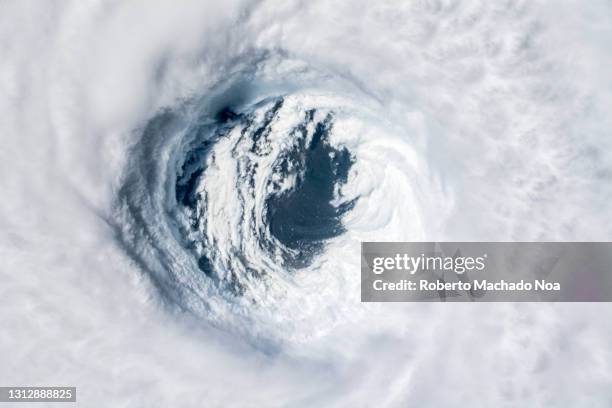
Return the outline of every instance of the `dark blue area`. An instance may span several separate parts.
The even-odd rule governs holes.
[[[215,116],[215,118],[218,122],[223,123],[236,119],[239,115],[233,111],[231,107],[227,106],[224,106],[219,110]]]
[[[329,145],[328,138],[331,128],[331,116],[317,124],[313,137],[308,146],[304,146],[305,126],[297,129],[302,138],[294,149],[284,157],[279,164],[278,168],[286,177],[291,163],[294,171],[300,172],[295,188],[286,193],[272,196],[267,200],[267,218],[272,235],[286,247],[298,251],[294,253],[286,253],[285,260],[290,266],[298,268],[306,266],[311,263],[313,257],[322,250],[325,241],[345,232],[341,219],[342,215],[354,207],[354,200],[336,207],[331,202],[334,198],[334,193],[336,185],[346,183],[349,171],[353,163],[353,158],[346,148],[337,149]],[[307,121],[312,121],[313,111],[307,115]]]
[[[205,141],[197,148],[188,153],[188,157],[182,167],[182,172],[175,185],[175,193],[177,202],[184,206],[191,207],[195,206],[197,199],[196,189],[199,178],[203,172],[202,162],[205,158],[210,146],[209,142]]]

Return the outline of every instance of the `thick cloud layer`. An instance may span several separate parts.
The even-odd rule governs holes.
[[[343,406],[501,406],[608,407],[612,400],[612,327],[607,304],[360,304],[359,299],[359,242],[381,240],[608,240],[612,237],[610,108],[612,104],[612,8],[608,2],[446,1],[397,1],[393,2],[273,1],[91,2],[6,1],[0,7],[0,324],[0,385],[77,385],[79,404],[86,407]],[[332,164],[347,151],[346,180],[333,186],[334,204],[349,209],[328,216],[335,229],[310,257],[292,252],[291,236],[278,232],[260,236],[245,227],[247,215],[265,228],[265,206],[278,191],[290,190],[306,175],[290,166],[273,167],[293,157],[295,135],[303,130],[303,146],[311,146],[328,114],[331,125],[321,140]],[[176,178],[184,175],[184,163],[199,136],[189,132],[223,108],[228,130],[205,158],[197,191],[209,198],[190,208],[176,209]],[[206,210],[206,221],[188,235],[213,245],[186,249],[173,233],[189,229],[191,215]],[[176,117],[172,131],[150,134],[151,121],[165,114]],[[229,271],[239,271],[244,292],[238,297],[223,284]],[[271,102],[282,96],[285,103],[273,121],[263,126]],[[252,134],[258,145],[254,148],[243,135]],[[295,163],[311,163],[306,154]],[[303,262],[293,269],[287,259]]]

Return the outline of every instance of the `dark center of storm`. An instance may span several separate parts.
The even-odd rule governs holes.
[[[323,251],[327,241],[345,232],[341,217],[354,206],[356,200],[342,200],[341,188],[347,181],[354,158],[346,147],[334,147],[330,142],[334,121],[333,112],[317,112],[316,108],[302,112],[300,121],[288,129],[282,128],[285,133],[281,147],[275,126],[283,109],[284,98],[262,101],[248,109],[224,106],[211,118],[202,118],[189,128],[186,134],[189,144],[178,170],[174,189],[177,208],[190,219],[187,227],[179,228],[185,246],[193,250],[198,260],[197,264],[202,273],[226,286],[236,295],[244,292],[242,272],[256,278],[266,274],[266,269],[250,261],[247,246],[254,244],[289,271],[307,267]],[[220,166],[227,157],[215,147],[221,143],[229,150],[236,177],[229,177],[222,183],[233,183],[231,187],[237,194],[226,196],[239,202],[226,204],[239,210],[235,216],[242,220],[238,237],[232,237],[231,257],[240,262],[224,262],[217,248],[220,239],[208,231],[209,223],[225,222],[210,213],[209,204],[219,192],[207,186],[219,175],[210,170]],[[257,242],[243,242],[248,237]]]
[[[288,261],[292,267],[303,267],[308,265],[315,254],[322,250],[325,240],[332,238],[344,232],[340,217],[354,206],[354,200],[336,206],[332,204],[335,192],[340,184],[346,183],[352,160],[350,153],[346,148],[337,149],[329,145],[329,136],[332,124],[332,118],[329,114],[325,120],[316,124],[315,131],[310,141],[306,142],[306,126],[302,125],[296,129],[298,144],[281,157],[274,170],[285,177],[291,172],[290,167],[297,175],[297,182],[293,189],[285,193],[275,194],[266,200],[267,216],[271,233],[283,246],[297,251]],[[314,111],[309,111],[307,117],[307,121],[312,121]]]

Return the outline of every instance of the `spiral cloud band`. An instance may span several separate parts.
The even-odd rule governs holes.
[[[490,304],[366,303],[360,302],[360,243],[366,241],[608,241],[612,236],[612,149],[610,108],[612,104],[612,9],[607,1],[488,1],[420,0],[375,2],[289,1],[204,1],[156,2],[138,1],[5,1],[0,6],[0,151],[1,351],[0,385],[77,387],[77,405],[108,407],[458,406],[608,407],[612,397],[612,329],[609,304],[505,303]]]

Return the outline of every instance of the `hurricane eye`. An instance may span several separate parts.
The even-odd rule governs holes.
[[[274,241],[268,241],[269,248],[278,243],[280,248],[284,248],[283,259],[287,266],[297,268],[308,266],[316,254],[322,251],[325,241],[343,233],[342,216],[353,207],[355,200],[344,201],[338,204],[334,203],[340,187],[347,182],[348,173],[354,160],[349,151],[343,147],[336,148],[330,145],[329,137],[333,124],[333,115],[328,113],[323,120],[315,123],[314,118],[315,111],[309,111],[303,123],[295,128],[293,133],[294,143],[291,148],[281,153],[273,166],[272,194],[265,200],[265,220]],[[282,189],[282,184],[288,177],[295,180],[292,186],[287,190]]]
[[[209,309],[217,298],[245,297],[260,300],[269,285],[291,281],[300,271],[313,267],[323,255],[328,244],[347,231],[342,219],[354,208],[358,196],[347,197],[343,192],[357,157],[346,145],[334,142],[335,112],[331,107],[308,106],[302,96],[279,95],[236,105],[227,104],[215,107],[167,110],[148,121],[140,143],[134,150],[136,167],[129,172],[121,197],[120,206],[131,219],[132,228],[124,236],[127,245],[140,254],[147,271],[162,288],[167,300],[197,314]]]

